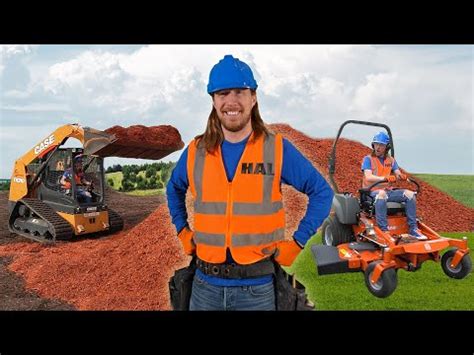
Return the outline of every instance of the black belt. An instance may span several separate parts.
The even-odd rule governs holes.
[[[196,263],[197,268],[205,274],[222,278],[233,278],[237,279],[244,278],[249,278],[273,274],[275,273],[275,268],[272,260],[266,259],[253,264],[243,265],[233,263],[231,264],[217,264],[209,263],[197,258]]]

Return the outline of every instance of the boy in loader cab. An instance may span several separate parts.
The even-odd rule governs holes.
[[[74,157],[74,177],[77,188],[77,194],[79,202],[92,203],[92,193],[85,188],[92,187],[92,183],[86,179],[83,170],[83,156],[84,155],[80,154]],[[70,190],[72,186],[71,181],[73,170],[72,168],[68,168],[64,173],[60,180],[62,188],[66,191]]]

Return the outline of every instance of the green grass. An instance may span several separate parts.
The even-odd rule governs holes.
[[[126,192],[126,194],[136,196],[147,196],[160,194],[164,194],[164,190],[166,189],[150,189],[146,190],[135,190]]]
[[[377,298],[370,293],[366,287],[363,272],[319,276],[310,249],[311,244],[321,244],[321,237],[318,232],[308,243],[293,265],[288,270],[295,273],[299,281],[305,286],[309,299],[315,303],[317,310],[474,310],[474,278],[472,273],[465,278],[460,280],[450,278],[442,272],[441,264],[430,261],[425,262],[417,272],[408,272],[404,270],[398,270],[398,286],[392,295],[384,299]],[[442,233],[444,237],[460,238],[466,235],[469,239],[469,249],[474,249],[474,233]]]
[[[107,173],[105,179],[107,184],[108,179],[112,179],[115,185],[110,187],[118,192],[122,184],[123,176],[123,172],[117,172]],[[125,194],[136,196],[148,196],[152,195],[163,194],[165,189],[150,189],[148,190],[135,190],[127,192]],[[145,171],[141,171],[136,175],[145,178]],[[161,171],[157,172],[157,176],[161,177]]]
[[[426,182],[447,193],[467,207],[474,208],[474,175],[449,175],[427,174],[414,174],[414,176]]]
[[[112,179],[114,184],[111,188],[118,191],[120,186],[121,186],[123,177],[123,173],[119,171],[117,172],[107,173],[105,177],[106,182],[108,185],[108,180],[111,179]]]

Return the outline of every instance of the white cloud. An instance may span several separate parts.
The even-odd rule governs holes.
[[[117,92],[121,87],[127,78],[127,74],[120,65],[120,55],[112,54],[105,52],[97,52],[87,51],[75,59],[66,62],[54,64],[50,67],[48,75],[45,82],[45,88],[53,93],[56,93],[70,89],[74,89],[80,91],[85,94],[94,94],[104,92]]]
[[[4,60],[9,58],[20,54],[21,55],[30,53],[38,46],[26,45],[0,45],[0,57]]]
[[[205,128],[206,120],[211,107],[211,100],[206,91],[209,70],[226,54],[232,54],[248,63],[252,68],[259,84],[258,95],[262,115],[267,122],[285,122],[313,137],[330,137],[335,135],[340,124],[348,119],[374,120],[389,124],[400,143],[397,156],[415,172],[421,163],[409,153],[420,145],[429,146],[438,159],[446,162],[450,159],[437,143],[441,141],[461,149],[470,147],[470,153],[461,153],[461,157],[472,160],[472,108],[473,96],[472,47],[460,46],[370,46],[218,45],[154,45],[139,47],[134,52],[120,52],[119,47],[100,46],[87,50],[60,62],[36,65],[34,60],[22,62],[23,67],[10,66],[9,78],[21,77],[22,86],[3,88],[1,93],[2,125],[9,126],[20,119],[30,127],[38,127],[43,122],[69,123],[77,122],[101,129],[117,124],[127,126],[133,124],[171,124],[179,129],[186,143]],[[10,47],[0,46],[0,54],[12,60],[30,58],[36,49],[22,46]],[[464,165],[438,164],[421,159],[425,165],[421,169],[435,171],[452,171]],[[343,133],[367,142],[372,132],[349,130]],[[6,145],[2,139],[2,150],[18,150],[22,144]],[[446,134],[447,125],[452,132]],[[3,160],[0,169],[5,169]]]
[[[65,111],[69,111],[69,107],[65,104],[61,104],[43,103],[45,104],[37,103],[32,104],[22,105],[14,105],[6,105],[1,108],[6,111],[29,112],[38,112]]]
[[[32,45],[0,45],[0,78],[3,73],[3,71],[8,63],[13,60],[17,60],[20,58],[33,53],[38,46]]]
[[[369,74],[366,79],[366,83],[360,86],[356,89],[352,104],[349,108],[352,111],[357,115],[363,117],[368,117],[383,121],[391,118],[391,116],[395,113],[389,105],[390,100],[396,93],[400,87],[397,73],[381,73],[379,74]]]

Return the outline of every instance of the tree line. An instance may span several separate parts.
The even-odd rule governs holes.
[[[1,179],[0,182],[0,191],[8,191],[10,188],[10,180],[8,179]]]
[[[107,168],[106,173],[121,171],[123,175],[121,186],[119,186],[119,191],[147,190],[150,189],[163,189],[166,185],[170,177],[172,170],[176,164],[175,162],[157,162],[152,164],[147,163],[142,165],[132,164],[134,165],[126,165],[122,166],[119,164]],[[113,179],[110,178],[106,180],[110,186],[114,187]],[[142,170],[145,176],[139,175]]]

